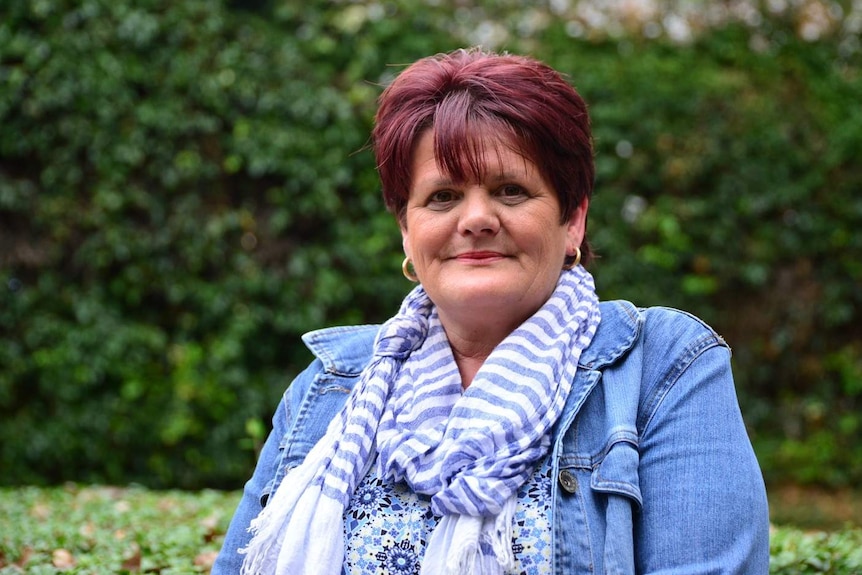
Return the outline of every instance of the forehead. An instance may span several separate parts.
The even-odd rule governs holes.
[[[542,177],[539,168],[511,135],[497,132],[479,133],[458,141],[448,141],[434,130],[430,129],[423,132],[417,140],[413,151],[411,175],[414,185],[422,180],[433,179],[457,183],[480,181],[491,178],[509,176],[534,177]]]

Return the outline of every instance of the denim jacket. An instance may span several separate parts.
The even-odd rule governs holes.
[[[769,521],[764,483],[739,410],[730,367],[730,350],[724,340],[700,320],[686,313],[665,308],[640,309],[625,301],[602,302],[602,321],[592,342],[582,354],[568,402],[555,428],[551,453],[554,482],[552,487],[554,564],[546,573],[659,573],[666,574],[725,573],[767,574],[769,558]],[[272,430],[230,526],[212,575],[237,574],[243,557],[235,551],[248,543],[248,526],[291,468],[300,464],[342,405],[370,356],[378,326],[355,326],[317,330],[302,337],[317,359],[290,385],[274,416]]]

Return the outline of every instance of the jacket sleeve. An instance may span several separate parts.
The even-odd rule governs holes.
[[[242,496],[228,529],[220,552],[211,571],[211,575],[234,575],[239,573],[244,556],[237,551],[247,546],[251,538],[249,531],[250,521],[257,516],[286,471],[281,463],[284,446],[296,415],[297,408],[308,387],[309,383],[320,370],[319,361],[315,361],[294,380],[283,396],[272,419],[272,429],[262,449],[255,469],[250,479],[246,482]]]
[[[730,365],[730,350],[716,334],[701,334],[697,342],[668,356],[668,348],[645,354],[645,358],[654,357],[653,365],[645,360],[644,373],[653,384],[641,398],[640,445],[639,477],[644,506],[634,521],[635,558],[637,573],[688,574],[702,573],[767,574],[769,558],[769,517],[764,483],[740,413]]]

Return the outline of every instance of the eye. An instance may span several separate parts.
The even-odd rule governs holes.
[[[447,207],[458,198],[457,197],[456,193],[450,190],[439,190],[430,194],[427,201],[428,206],[432,208],[443,209]]]
[[[500,187],[497,192],[498,196],[508,203],[519,203],[529,197],[528,192],[522,186],[514,184],[507,184]]]

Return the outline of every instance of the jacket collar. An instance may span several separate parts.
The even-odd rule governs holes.
[[[303,335],[302,339],[308,348],[323,364],[326,373],[348,376],[355,376],[361,373],[373,355],[373,347],[380,325],[357,325],[326,328],[309,332]]]
[[[312,353],[321,360],[326,372],[339,375],[354,376],[359,374],[371,358],[376,334],[380,325],[359,325],[328,328],[308,332],[302,336],[303,341]],[[638,310],[632,303],[621,300],[600,302],[601,321],[591,344],[583,351],[579,363],[584,367],[595,370],[601,369],[615,362],[630,350],[639,336],[643,320]]]
[[[638,309],[630,302],[623,300],[613,300],[600,303],[601,321],[592,342],[582,353],[579,362],[581,366],[595,370],[599,370],[614,363],[627,353],[631,349],[638,338],[643,324],[643,318]]]

